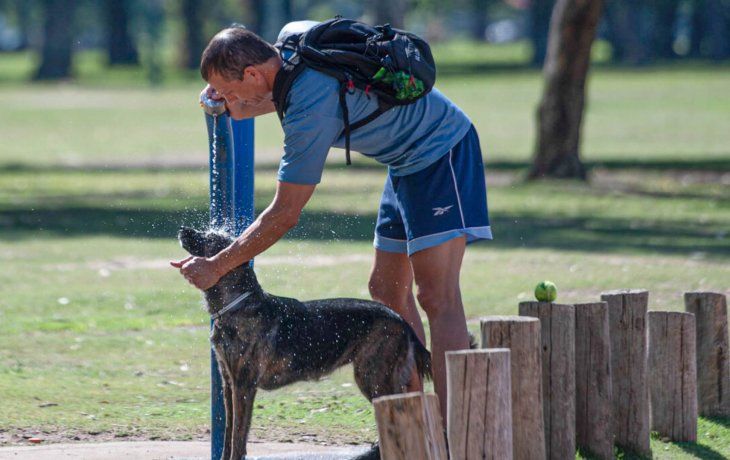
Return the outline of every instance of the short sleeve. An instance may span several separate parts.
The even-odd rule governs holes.
[[[290,101],[282,125],[284,132],[284,155],[279,165],[278,180],[298,184],[316,184],[320,182],[326,158],[329,150],[341,133],[343,128],[342,120],[337,117],[339,106],[336,80],[312,71],[302,73],[303,81],[296,81],[290,91]]]

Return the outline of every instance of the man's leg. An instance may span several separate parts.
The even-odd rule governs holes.
[[[425,344],[425,333],[421,319],[417,309],[412,290],[413,276],[408,255],[401,253],[388,252],[376,249],[375,259],[369,282],[369,290],[373,299],[384,304],[400,315],[415,331],[421,342]],[[407,387],[408,391],[422,391],[422,383],[415,370]]]
[[[410,256],[417,292],[418,302],[428,315],[431,338],[431,349],[435,391],[438,396],[441,408],[441,412],[445,425],[447,402],[445,356],[445,351],[469,349],[469,339],[459,285],[459,278],[466,242],[465,237],[459,237],[447,241],[437,246],[418,251]]]
[[[409,259],[406,254],[389,252],[376,249],[374,262],[369,281],[369,291],[373,299],[384,304],[396,312],[405,319],[417,334],[421,342],[425,344],[425,333],[421,319],[417,309],[412,290],[413,276]]]

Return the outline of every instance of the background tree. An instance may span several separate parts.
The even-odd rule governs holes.
[[[30,45],[30,32],[33,19],[34,2],[30,0],[18,1],[8,2],[9,9],[11,9],[16,18],[19,35],[19,42],[16,51],[26,50]]]
[[[106,23],[108,61],[110,65],[135,65],[139,64],[139,58],[136,46],[130,32],[130,19],[132,8],[132,0],[105,0],[103,9]]]
[[[485,41],[485,32],[487,25],[487,10],[492,0],[471,0],[471,10],[473,23],[472,30],[472,37],[474,40],[481,41]]]
[[[210,11],[210,6],[200,0],[183,0],[181,4],[181,14],[183,22],[184,43],[182,59],[182,64],[184,68],[195,70],[199,68],[201,54],[205,47],[204,26]]]
[[[579,154],[581,125],[585,98],[585,84],[590,61],[591,50],[603,4],[602,0],[557,0],[551,21],[547,55],[543,72],[545,79],[543,95],[538,110],[538,132],[536,148],[533,164],[529,175],[531,179],[547,177],[586,179],[586,171]]]
[[[701,43],[705,33],[705,19],[704,0],[695,0],[691,2],[692,7],[691,26],[689,56],[695,58],[700,57],[701,53]]]
[[[641,65],[647,63],[650,59],[650,47],[646,37],[644,15],[644,3],[633,0],[612,0],[607,3],[605,16],[608,30],[608,39],[611,45],[613,62],[630,65]]]
[[[141,26],[139,36],[142,50],[144,50],[143,57],[143,64],[145,68],[148,80],[152,86],[161,84],[163,80],[162,68],[163,64],[161,44],[165,19],[164,0],[146,0],[140,8],[140,20]]]
[[[730,58],[730,1],[726,0],[704,0],[705,7],[704,9],[705,13],[706,35],[707,49],[709,57],[716,60],[720,60]]]
[[[533,47],[532,66],[542,66],[546,57],[548,37],[550,26],[550,20],[552,11],[555,4],[555,0],[533,0],[530,2],[529,15],[529,35]]]
[[[265,15],[265,6],[263,0],[242,0],[243,8],[247,14],[247,19],[245,24],[247,28],[258,34],[262,34],[264,25]]]
[[[63,79],[71,76],[74,30],[73,24],[76,4],[75,0],[43,0],[41,3],[44,17],[43,36],[43,43],[41,53],[41,61],[34,77],[37,80]]]
[[[292,21],[294,19],[293,8],[293,0],[282,0],[282,26],[287,23]]]
[[[673,48],[675,35],[674,33],[679,2],[678,0],[655,0],[652,4],[651,24],[652,38],[651,43],[653,47],[653,57],[664,59],[668,59],[678,57]]]
[[[374,24],[381,24],[390,23],[394,28],[405,28],[405,18],[408,8],[408,0],[375,0],[372,4],[372,13],[374,20]]]

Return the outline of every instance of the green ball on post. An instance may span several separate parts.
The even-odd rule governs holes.
[[[541,281],[535,288],[534,294],[536,299],[541,302],[554,302],[557,298],[557,289],[554,283],[550,281]]]

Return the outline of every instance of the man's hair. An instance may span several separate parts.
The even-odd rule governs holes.
[[[202,54],[200,68],[201,75],[204,80],[208,81],[212,73],[217,73],[227,80],[242,79],[244,69],[249,66],[261,64],[278,54],[277,49],[254,33],[241,26],[234,26],[222,30],[212,38]]]

